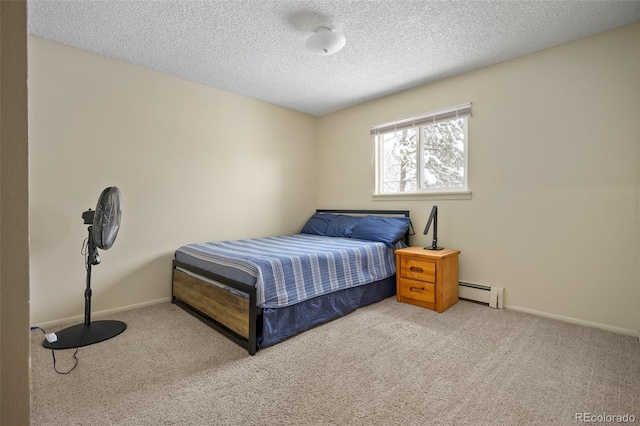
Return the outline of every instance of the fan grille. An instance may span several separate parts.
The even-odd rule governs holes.
[[[107,250],[113,245],[120,227],[121,217],[121,195],[120,190],[116,187],[107,187],[100,195],[96,208],[93,224],[92,237],[97,248]]]

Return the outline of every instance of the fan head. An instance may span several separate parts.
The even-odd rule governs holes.
[[[120,190],[116,187],[107,187],[101,194],[98,200],[93,220],[92,233],[92,238],[97,248],[107,250],[113,245],[119,229],[121,220],[121,195]]]

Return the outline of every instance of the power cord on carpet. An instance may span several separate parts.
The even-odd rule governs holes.
[[[78,352],[82,339],[84,336],[84,329],[83,332],[76,348],[73,354],[74,361],[74,365],[67,371],[59,371],[56,366],[56,362],[55,351],[53,347],[51,347],[52,356],[53,360],[53,367],[55,372],[63,375],[68,374],[76,368],[78,364],[77,352]],[[48,334],[43,328],[36,326],[31,326],[30,329],[31,331],[36,330],[41,330],[45,336],[45,337],[49,343],[53,343],[57,340],[57,336],[53,333]]]

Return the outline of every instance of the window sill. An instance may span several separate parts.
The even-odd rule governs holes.
[[[455,192],[443,192],[421,193],[416,192],[410,193],[382,194],[374,194],[372,197],[373,201],[388,201],[397,200],[408,201],[431,200],[471,200],[471,191],[457,191]]]

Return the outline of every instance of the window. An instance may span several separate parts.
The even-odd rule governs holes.
[[[461,192],[468,192],[467,177],[467,123],[471,113],[470,103],[414,117],[372,127],[370,134],[376,138],[376,195],[392,194],[429,194]]]

